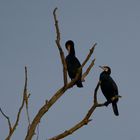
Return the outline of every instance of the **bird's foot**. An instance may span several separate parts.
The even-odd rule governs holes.
[[[106,106],[106,107],[111,103],[107,101],[103,104]]]

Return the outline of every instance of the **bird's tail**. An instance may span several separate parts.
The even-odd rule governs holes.
[[[119,114],[117,104],[116,102],[113,102],[112,105],[113,110],[115,115],[118,116],[119,116]]]
[[[76,83],[77,87],[82,88],[83,86],[82,82],[83,81],[80,80],[76,81]]]

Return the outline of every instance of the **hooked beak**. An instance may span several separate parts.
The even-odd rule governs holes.
[[[102,66],[98,66],[103,70],[104,70],[104,67]]]

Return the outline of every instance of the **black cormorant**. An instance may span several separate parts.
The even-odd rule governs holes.
[[[119,114],[117,105],[118,99],[119,98],[114,98],[116,96],[118,96],[118,88],[115,82],[110,75],[111,73],[111,68],[107,66],[101,66],[99,67],[103,69],[103,71],[100,75],[100,83],[101,81],[100,85],[101,89],[103,93],[103,94],[107,100],[107,102],[105,102],[105,105],[108,106],[108,104],[112,103],[113,110],[115,115],[118,116]],[[113,101],[113,98],[115,99]]]
[[[65,44],[65,46],[68,51],[68,55],[66,57],[66,61],[68,74],[71,79],[74,79],[75,78],[79,68],[81,67],[81,65],[79,61],[75,55],[74,42],[72,40],[68,40]],[[75,84],[78,86],[76,87],[83,87],[81,79],[82,75],[82,69],[79,76],[79,77]]]

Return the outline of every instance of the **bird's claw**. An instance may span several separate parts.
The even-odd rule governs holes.
[[[103,104],[107,107],[108,106],[110,102],[107,101]]]

